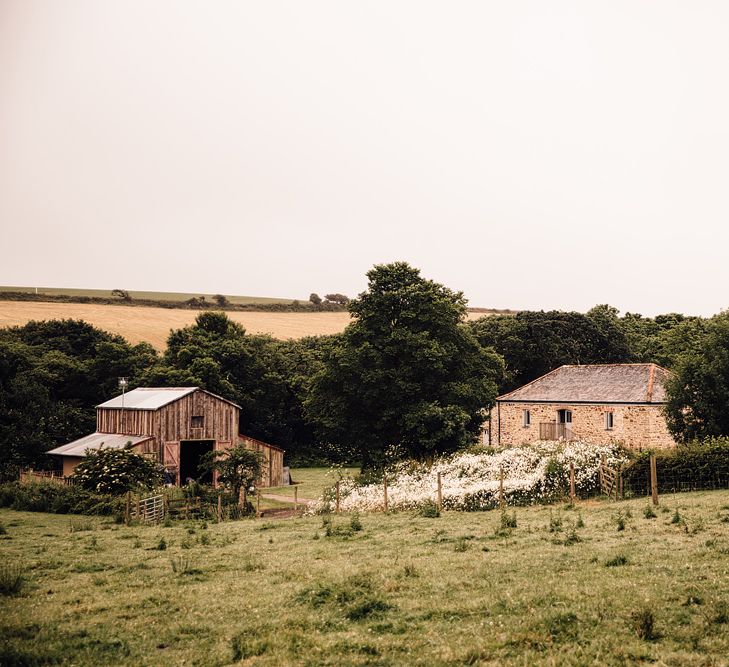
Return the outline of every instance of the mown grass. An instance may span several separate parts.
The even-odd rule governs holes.
[[[335,469],[326,467],[315,467],[311,468],[292,468],[291,473],[292,480],[298,485],[298,497],[308,499],[319,499],[327,488],[331,487],[339,478],[339,474]],[[291,486],[266,488],[263,492],[293,498],[295,489]],[[341,474],[345,477],[354,477],[359,474],[360,469],[356,467],[341,468]]]
[[[286,520],[249,520],[225,523],[178,522],[171,527],[129,527],[94,517],[88,530],[69,532],[69,517],[0,510],[0,521],[7,531],[0,543],[0,558],[23,572],[24,585],[17,595],[0,597],[0,664],[169,665],[455,665],[622,665],[644,663],[671,665],[724,665],[729,654],[729,532],[723,519],[729,515],[729,491],[664,496],[656,518],[644,518],[645,499],[616,503],[593,501],[569,507],[517,508],[514,512],[452,513],[430,518],[411,513],[330,517],[309,517]],[[624,530],[615,530],[618,513],[624,519]],[[677,509],[682,521],[671,522]]]

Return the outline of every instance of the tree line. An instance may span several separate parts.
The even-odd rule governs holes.
[[[241,432],[286,448],[288,461],[292,464],[357,461],[370,468],[404,456],[426,459],[473,444],[494,398],[563,364],[654,362],[673,370],[667,412],[669,425],[680,441],[729,434],[729,313],[707,318],[670,314],[649,318],[599,304],[586,313],[555,311],[525,311],[512,315],[487,316],[465,324],[466,302],[462,294],[422,277],[418,270],[401,261],[369,270],[367,291],[345,303],[354,320],[341,334],[282,341],[266,335],[251,335],[221,311],[200,312],[194,325],[170,332],[165,353],[159,354],[148,344],[131,345],[120,337],[73,319],[39,322],[0,330],[0,443],[3,475],[13,475],[19,466],[47,464],[45,451],[95,430],[95,405],[117,394],[117,377],[129,377],[131,386],[200,386],[239,404]]]

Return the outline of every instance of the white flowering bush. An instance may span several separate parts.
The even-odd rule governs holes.
[[[82,487],[90,491],[103,494],[120,494],[139,487],[151,488],[162,483],[162,468],[155,462],[141,455],[134,452],[129,448],[117,449],[106,449],[102,448],[98,450],[87,450],[84,460],[76,466],[73,476]]]
[[[388,508],[394,510],[413,509],[435,499],[437,494],[437,474],[441,474],[443,506],[447,509],[471,511],[490,509],[499,504],[500,472],[503,468],[505,502],[510,505],[521,505],[552,501],[563,496],[569,489],[569,464],[574,463],[576,492],[580,495],[588,495],[598,491],[598,472],[601,456],[605,456],[609,466],[614,467],[629,460],[627,456],[617,445],[597,445],[585,442],[564,442],[542,441],[493,453],[463,453],[440,459],[430,466],[408,462],[401,463],[388,471]],[[357,484],[352,478],[340,482],[340,511],[384,511],[383,484]],[[325,494],[317,509],[321,512],[331,511],[335,508],[332,494]]]

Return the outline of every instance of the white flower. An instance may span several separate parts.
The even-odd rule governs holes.
[[[429,468],[409,461],[399,464],[388,471],[388,508],[399,510],[411,509],[437,497],[437,475],[441,474],[443,505],[449,509],[488,509],[498,504],[501,471],[503,468],[505,501],[509,504],[523,504],[543,500],[550,497],[565,484],[570,462],[574,463],[576,488],[581,494],[596,490],[599,465],[603,454],[609,465],[615,466],[627,459],[615,445],[595,445],[585,442],[560,442],[544,441],[525,446],[508,449],[492,454],[458,454],[438,460]],[[384,509],[384,491],[382,483],[358,486],[350,478],[340,482],[340,510],[345,511],[380,511]],[[334,499],[321,500],[317,510],[334,510]]]

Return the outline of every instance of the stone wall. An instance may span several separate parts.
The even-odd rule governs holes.
[[[570,404],[516,403],[502,402],[492,410],[491,441],[494,445],[517,445],[537,441],[540,437],[540,423],[556,423],[557,411],[563,409],[572,410],[571,430],[574,438],[598,444],[613,442],[619,442],[628,447],[639,449],[671,447],[675,444],[667,429],[661,405]],[[613,429],[606,429],[605,412],[613,413]],[[524,427],[524,410],[530,410],[530,424]]]

